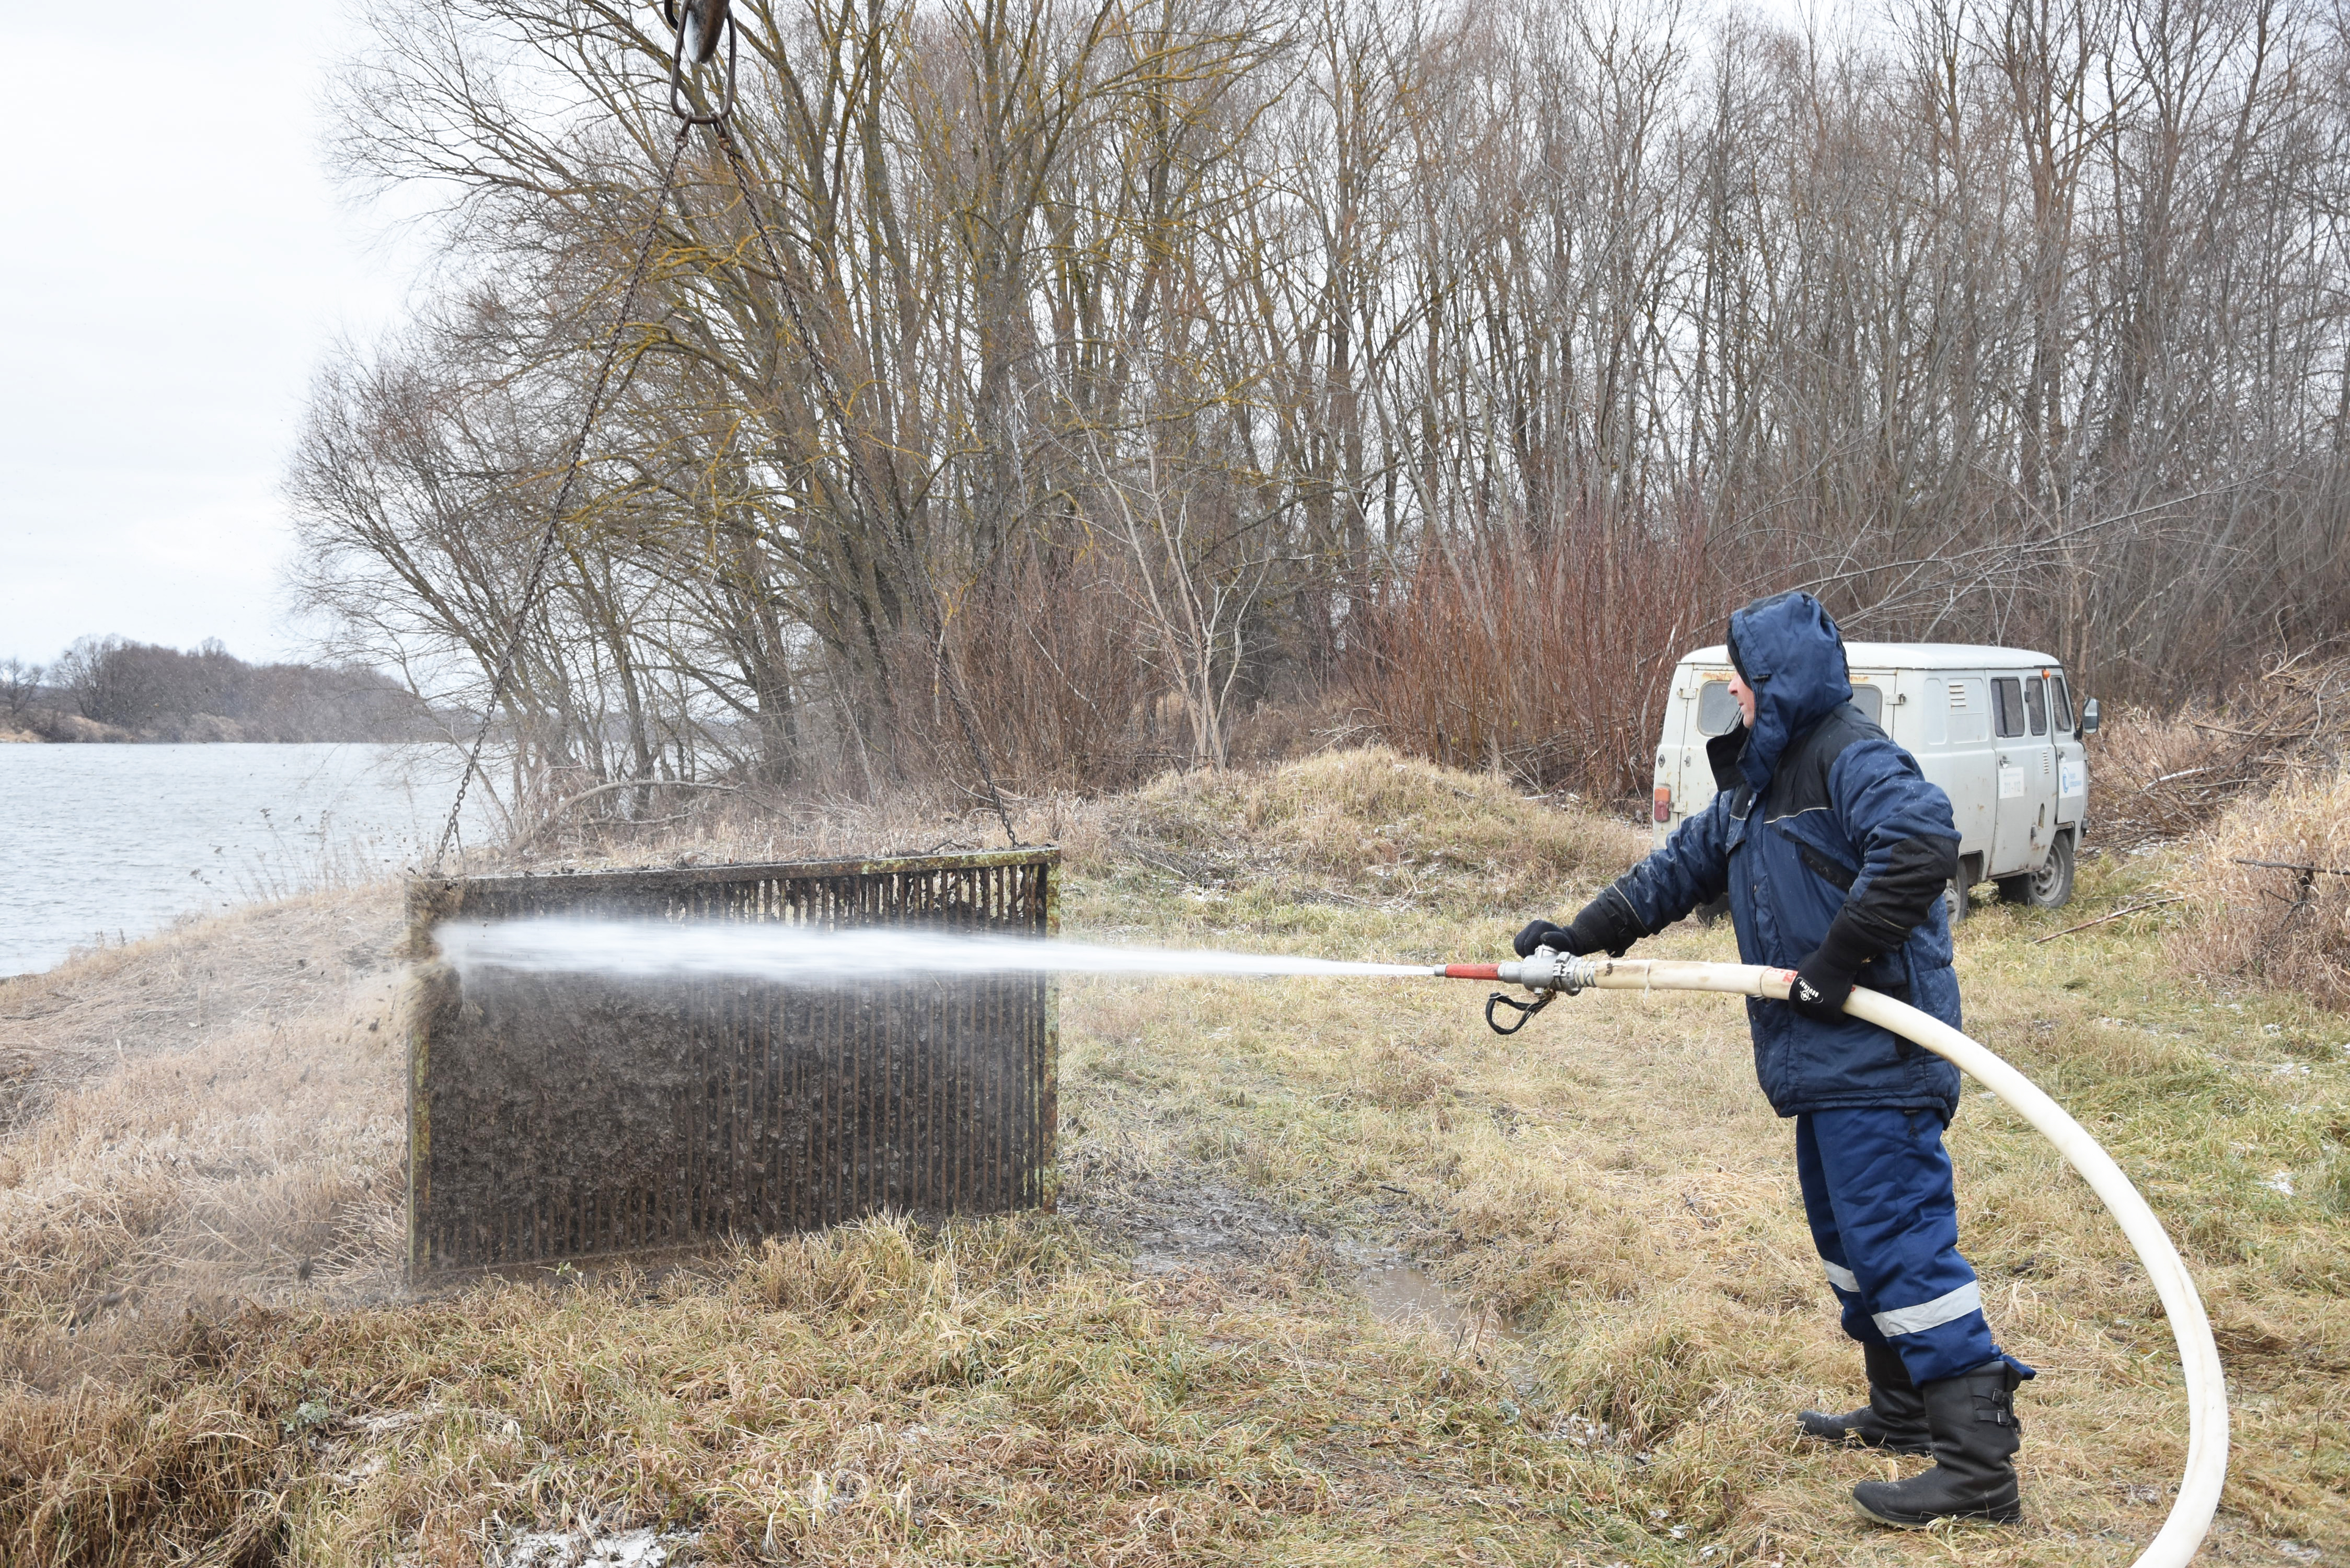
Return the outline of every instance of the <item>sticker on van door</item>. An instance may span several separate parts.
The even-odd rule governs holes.
[[[2060,797],[2067,798],[2086,794],[2085,766],[2083,761],[2066,759],[2059,763],[2059,788]]]
[[[2025,795],[2025,781],[2023,769],[2018,766],[2002,764],[1998,770],[1998,794],[2001,799],[2020,799]]]

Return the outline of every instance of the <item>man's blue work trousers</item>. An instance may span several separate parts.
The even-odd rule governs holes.
[[[1856,1341],[1892,1344],[1913,1380],[1920,1384],[1957,1376],[2001,1355],[1984,1318],[1976,1272],[1958,1251],[1953,1168],[1942,1143],[1943,1120],[1937,1111],[1866,1108],[1820,1111],[1796,1116],[1797,1168],[1813,1236],[1830,1283],[1843,1306],[1843,1327]]]

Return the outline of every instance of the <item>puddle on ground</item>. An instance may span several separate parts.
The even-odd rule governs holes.
[[[1427,1272],[1409,1262],[1389,1259],[1367,1263],[1357,1270],[1356,1279],[1376,1317],[1392,1326],[1437,1334],[1462,1346],[1481,1344],[1518,1345],[1525,1338],[1494,1310],[1457,1301]]]
[[[1393,1327],[1434,1334],[1458,1347],[1523,1345],[1526,1338],[1500,1314],[1451,1296],[1431,1273],[1378,1244],[1337,1241],[1307,1219],[1241,1189],[1194,1179],[1194,1172],[1177,1170],[1105,1174],[1109,1179],[1080,1182],[1062,1199],[1058,1212],[1132,1248],[1133,1272],[1144,1277],[1266,1261],[1304,1241],[1328,1246],[1336,1276],[1349,1273],[1376,1317]],[[1094,1151],[1081,1151],[1076,1163],[1084,1177],[1108,1160]]]
[[[1142,1276],[1161,1275],[1267,1261],[1306,1238],[1326,1239],[1327,1231],[1253,1195],[1212,1182],[1184,1179],[1189,1173],[1180,1171],[1088,1183],[1063,1196],[1057,1212],[1131,1248],[1135,1272]]]

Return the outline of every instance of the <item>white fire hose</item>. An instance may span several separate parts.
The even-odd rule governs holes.
[[[2133,1568],[2184,1568],[2203,1541],[2220,1498],[2227,1465],[2228,1417],[2223,1371],[2204,1308],[2186,1266],[2156,1217],[2116,1162],[2070,1115],[2012,1066],[1965,1034],[1912,1006],[1857,987],[1845,1006],[1846,1013],[1893,1032],[1943,1057],[1989,1089],[2051,1141],[2109,1209],[2138,1254],[2156,1290],[2179,1349],[2189,1402],[2189,1435],[2186,1465],[2176,1501],[2159,1532]],[[1794,976],[1792,971],[1757,966],[1680,961],[1562,957],[1545,948],[1528,960],[1494,965],[1445,965],[1434,971],[1449,978],[1488,979],[1522,985],[1541,994],[1537,1008],[1552,995],[1590,989],[1711,992],[1784,1001]]]

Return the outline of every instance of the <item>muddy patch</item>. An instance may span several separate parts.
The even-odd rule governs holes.
[[[1060,1213],[1097,1234],[1114,1251],[1129,1255],[1136,1274],[1147,1277],[1266,1262],[1295,1252],[1301,1239],[1327,1245],[1331,1231],[1293,1210],[1217,1180],[1203,1170],[1181,1166],[1145,1168],[1138,1162],[1097,1147],[1080,1147],[1067,1162],[1071,1179],[1057,1205]]]
[[[1430,1334],[1451,1341],[1455,1348],[1479,1354],[1507,1349],[1523,1343],[1523,1335],[1492,1306],[1469,1302],[1448,1292],[1432,1274],[1408,1260],[1388,1256],[1357,1262],[1353,1277],[1375,1317],[1394,1328]]]
[[[1375,1319],[1399,1331],[1429,1334],[1480,1356],[1519,1348],[1525,1337],[1497,1311],[1449,1292],[1433,1273],[1388,1245],[1336,1237],[1327,1227],[1259,1195],[1216,1180],[1203,1169],[1176,1166],[1149,1168],[1098,1147],[1082,1147],[1068,1162],[1072,1179],[1058,1211],[1100,1236],[1113,1250],[1130,1256],[1136,1275],[1149,1278],[1200,1272],[1219,1273],[1273,1263],[1295,1266],[1304,1254],[1316,1256],[1316,1272],[1333,1284],[1350,1285],[1360,1293]]]

